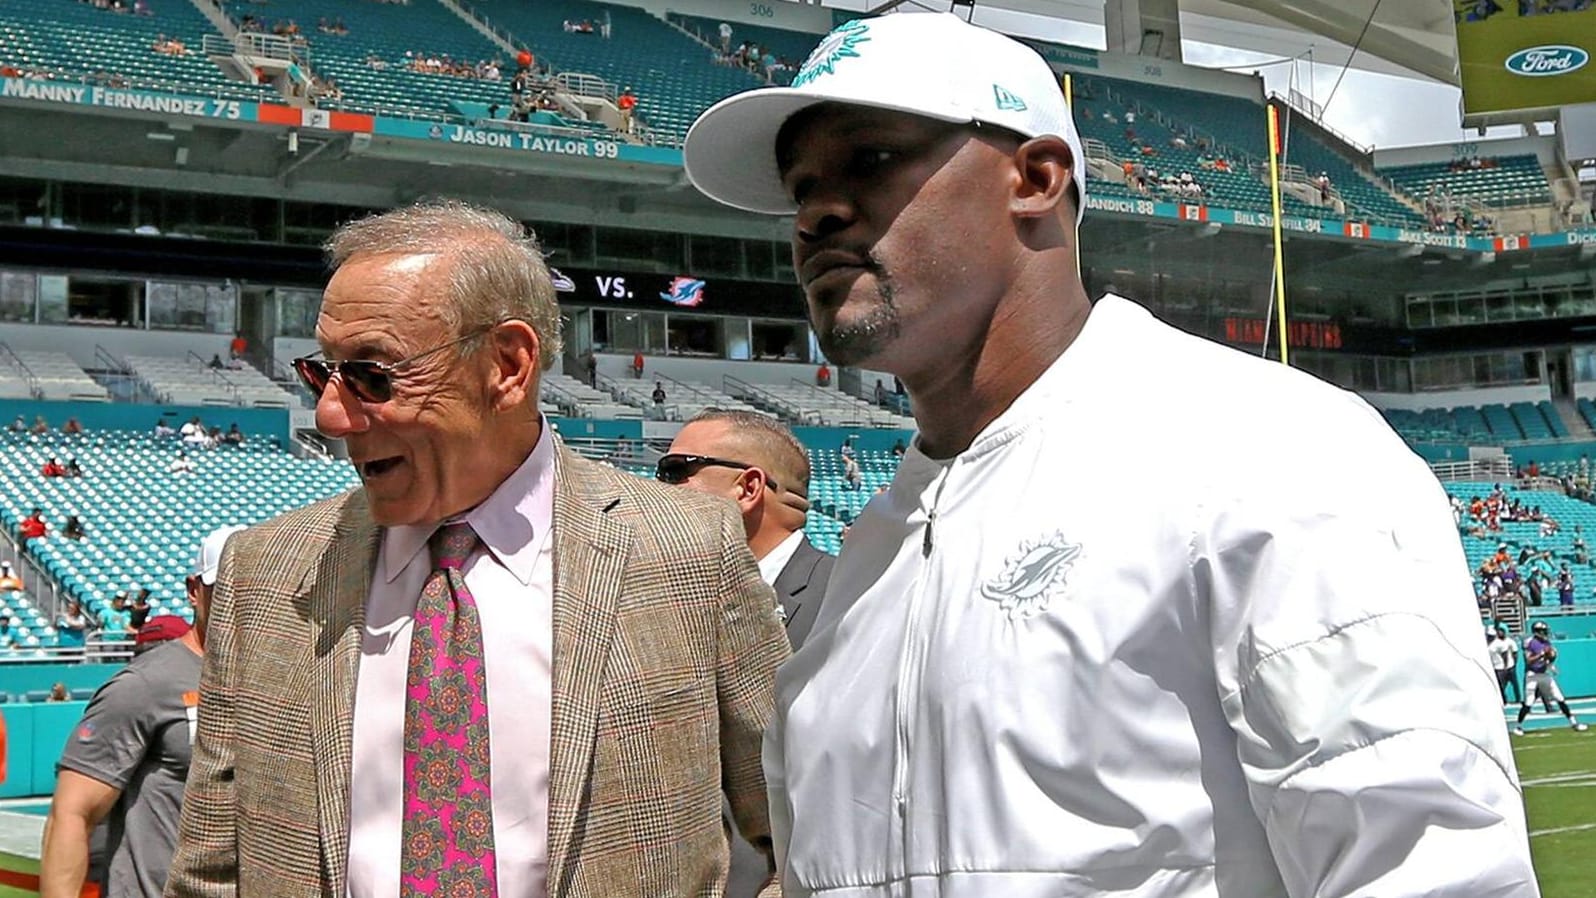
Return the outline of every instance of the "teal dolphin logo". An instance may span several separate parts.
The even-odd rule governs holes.
[[[838,64],[848,58],[860,57],[859,46],[868,42],[869,22],[862,20],[852,20],[838,27],[825,37],[810,55],[791,82],[791,87],[800,87],[820,76],[834,74]]]

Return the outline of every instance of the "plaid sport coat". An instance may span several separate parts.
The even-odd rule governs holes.
[[[583,459],[559,445],[556,455],[554,514],[553,681],[549,795],[548,891],[551,898],[720,896],[729,858],[721,814],[723,787],[741,835],[768,851],[770,835],[760,754],[762,733],[773,709],[774,670],[790,654],[771,590],[761,579],[735,506],[722,500],[652,483]],[[363,616],[382,533],[358,489],[239,533],[225,549],[210,612],[199,724],[167,895],[178,898],[345,897],[349,836],[353,703]]]

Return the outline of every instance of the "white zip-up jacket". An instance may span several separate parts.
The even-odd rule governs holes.
[[[849,534],[809,641],[778,673],[777,713],[765,738],[765,766],[785,895],[836,898],[1085,898],[1536,896],[1523,806],[1464,558],[1444,493],[1425,466],[1362,400],[1306,375],[1179,332],[1122,298],[1104,297],[1069,350],[956,458],[939,462],[911,449],[888,493],[873,500]]]

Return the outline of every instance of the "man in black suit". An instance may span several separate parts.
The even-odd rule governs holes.
[[[741,410],[707,409],[690,419],[676,435],[667,454],[656,465],[657,479],[732,499],[741,510],[750,548],[763,577],[776,591],[781,615],[794,650],[801,646],[816,617],[835,558],[815,548],[804,535],[810,470],[807,452],[784,423],[768,416]],[[729,836],[731,859],[725,894],[729,898],[754,898],[774,874],[766,857],[742,840]]]
[[[784,424],[773,418],[748,411],[707,409],[686,422],[657,466],[658,479],[733,499],[741,509],[750,548],[765,579],[775,588],[792,648],[800,647],[814,622],[835,558],[815,548],[804,536],[810,469],[806,451]]]

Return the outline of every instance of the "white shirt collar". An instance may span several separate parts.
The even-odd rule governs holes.
[[[537,446],[517,469],[484,501],[461,517],[471,525],[486,548],[524,585],[530,582],[539,551],[552,526],[554,448],[550,425],[545,417]],[[439,524],[388,527],[384,535],[384,579],[391,584],[426,545]]]
[[[757,562],[762,578],[769,584],[774,585],[776,579],[792,558],[804,539],[804,533],[801,529],[793,532]]]

